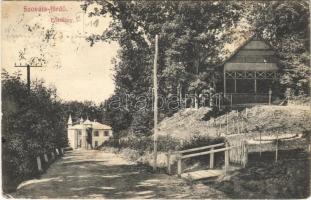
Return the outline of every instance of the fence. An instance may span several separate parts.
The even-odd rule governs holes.
[[[270,94],[258,94],[236,93],[232,93],[228,94],[228,93],[224,95],[225,100],[231,105],[238,104],[271,104],[271,103],[275,97]]]
[[[246,125],[246,122],[249,117],[248,114],[248,109],[247,107],[244,111],[240,112],[239,112],[236,110],[231,111],[235,113],[235,114],[233,117],[231,113],[231,118],[229,118],[229,113],[227,113],[222,117],[226,119],[223,119],[217,120],[217,118],[212,118],[207,122],[209,126],[216,129],[216,136],[220,137],[223,136],[227,135],[238,134],[248,132]]]
[[[45,153],[36,157],[37,169],[39,173],[41,173],[48,168],[51,163],[57,158],[63,155],[64,155],[64,149],[62,148],[58,149],[57,147],[54,151],[50,152],[50,159],[49,161],[48,155],[49,154]],[[56,152],[56,157],[55,155]]]
[[[229,143],[225,142],[227,143],[222,143],[206,146],[195,148],[179,151],[173,152],[169,151],[167,154],[167,170],[168,174],[171,174],[171,164],[172,166],[171,159],[170,159],[172,154],[177,154],[177,173],[179,177],[181,177],[182,171],[182,161],[183,159],[195,157],[205,155],[210,155],[209,169],[213,169],[214,167],[214,154],[220,152],[224,152],[225,156],[224,162],[225,164],[225,172],[226,174],[229,168],[230,158],[232,155],[234,159],[239,156],[234,155],[237,152],[243,152],[241,155],[245,156],[241,158],[243,166],[245,167],[247,162],[247,147],[244,143],[239,146],[229,146]],[[239,151],[234,151],[230,155],[230,152],[234,149],[243,149]],[[223,147],[221,148],[216,148],[218,147]]]

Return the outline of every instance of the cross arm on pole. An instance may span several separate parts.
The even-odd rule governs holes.
[[[35,67],[41,67],[43,66],[37,65],[32,65],[26,64],[22,65],[20,62],[20,65],[16,65],[16,64],[15,62],[14,67],[26,67],[27,69],[27,83],[28,91],[30,91],[30,68]]]

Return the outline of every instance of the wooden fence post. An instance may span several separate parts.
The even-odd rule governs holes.
[[[56,149],[56,153],[58,156],[59,154],[60,156],[59,151],[56,147],[55,151]]]
[[[211,153],[210,156],[210,169],[213,169],[214,167],[214,153]],[[214,146],[213,148],[212,146],[211,151],[214,150]]]
[[[167,156],[167,172],[170,176],[171,172],[171,164],[170,160],[171,156],[171,150],[169,150]]]
[[[276,137],[276,149],[275,158],[275,162],[279,161],[278,160],[278,131],[275,133],[277,134]]]
[[[64,151],[62,147],[61,149],[61,153],[64,154]]]
[[[271,105],[271,98],[272,92],[271,88],[269,88],[269,105]]]
[[[40,156],[39,155],[36,159],[37,161],[37,165],[38,169],[40,172],[43,171],[42,168]]]
[[[55,158],[55,156],[54,152],[51,152],[52,160],[56,159]]]
[[[227,173],[229,169],[229,150],[225,150],[225,173]],[[227,141],[225,147],[226,148],[230,147],[229,146]]]
[[[44,159],[47,164],[48,162],[48,158],[46,152],[44,155]]]
[[[244,140],[243,145],[243,158],[244,156],[243,161],[243,167],[245,168],[248,162],[248,147],[247,142],[248,141]]]
[[[229,132],[229,127],[228,126],[229,122],[228,117],[228,113],[226,113],[226,132],[227,136]]]
[[[180,145],[183,146],[184,142],[182,138],[180,141]]]
[[[259,138],[260,142],[259,146],[260,150],[259,149],[260,152],[260,158],[262,154],[261,138],[261,130],[260,132]]]
[[[181,159],[182,155],[178,155],[178,161],[177,165],[178,177],[181,177],[182,171],[182,157]]]
[[[221,96],[222,95],[218,94],[219,98],[219,104],[218,102],[219,109],[220,111],[221,107]]]

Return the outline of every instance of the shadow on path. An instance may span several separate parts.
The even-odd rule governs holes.
[[[99,151],[80,151],[69,152],[60,160],[54,163],[41,178],[24,182],[19,187],[16,193],[13,194],[14,197],[33,198],[142,198],[203,198],[203,191],[199,193],[195,192],[193,187],[186,184],[183,180],[164,174],[155,174],[142,167],[139,167],[117,156],[116,154]],[[208,188],[200,188],[209,194],[208,198],[219,198],[224,197],[223,194]]]

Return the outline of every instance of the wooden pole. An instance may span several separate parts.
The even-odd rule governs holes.
[[[213,169],[214,167],[214,153],[211,153],[210,156],[210,169]],[[214,147],[212,147],[211,150],[214,150]]]
[[[259,137],[260,141],[260,146],[259,144],[260,150],[260,158],[262,154],[261,138],[261,130],[260,132],[260,139]]]
[[[60,155],[59,151],[56,147],[56,154],[59,155]]]
[[[181,177],[182,171],[182,162],[181,155],[178,155],[178,159],[177,166],[178,177]]]
[[[167,172],[170,176],[171,172],[171,165],[170,161],[171,155],[171,150],[169,150],[167,156]]]
[[[17,67],[26,67],[27,69],[27,88],[29,93],[30,91],[30,84],[31,86],[30,81],[31,81],[30,78],[30,68],[33,67],[43,67],[38,65],[39,66],[32,66],[28,64],[24,65],[20,64],[21,65],[16,65],[16,62],[14,66]]]
[[[30,67],[31,66],[27,65],[27,86],[29,93],[30,91]]]
[[[271,100],[272,92],[271,88],[269,88],[269,105],[271,105]]]
[[[227,173],[229,168],[229,150],[225,150],[225,173]],[[226,148],[228,148],[228,142],[226,142]]]
[[[153,170],[156,171],[157,167],[157,131],[158,113],[158,108],[157,110],[158,102],[158,94],[157,77],[157,68],[158,50],[158,35],[156,35],[155,40],[155,55],[154,60],[153,77],[154,97],[154,161]]]
[[[278,130],[276,133],[276,149],[275,158],[275,162],[279,161],[278,160]]]
[[[39,156],[35,159],[37,160],[37,165],[38,169],[40,172],[44,170],[42,170],[41,160]]]
[[[218,104],[219,108],[220,111],[221,107],[221,96],[222,95],[218,94],[219,98],[218,100],[219,100]]]
[[[234,93],[237,93],[237,87],[236,76],[236,72],[233,73],[235,74],[234,81]]]
[[[44,155],[44,159],[46,163],[48,162],[48,158],[46,152]]]
[[[226,132],[227,136],[229,132],[229,128],[228,123],[229,125],[228,117],[228,113],[226,113]]]
[[[255,75],[254,82],[254,93],[257,94],[257,81],[256,72],[253,74]]]
[[[244,145],[243,152],[244,157],[243,162],[243,167],[247,167],[246,166],[248,162],[248,147],[247,142],[248,141],[244,140],[244,144],[243,147]]]
[[[311,140],[311,134],[309,134],[309,166],[311,166],[311,154],[310,150],[311,150],[310,146],[311,142],[310,144]],[[311,95],[311,77],[309,74],[309,95]],[[309,2],[309,19],[311,19],[311,2]],[[309,194],[311,194],[311,180],[309,177],[310,182],[309,183]],[[310,45],[309,49],[311,49],[311,40],[309,40],[310,44],[308,45]],[[310,62],[309,65],[310,63],[309,67],[311,67],[311,59],[309,59]],[[310,27],[309,34],[311,31],[311,26],[308,27]],[[310,112],[311,110],[311,103],[310,105]]]
[[[231,110],[232,110],[233,104],[232,100],[233,101],[232,93],[230,97]]]

